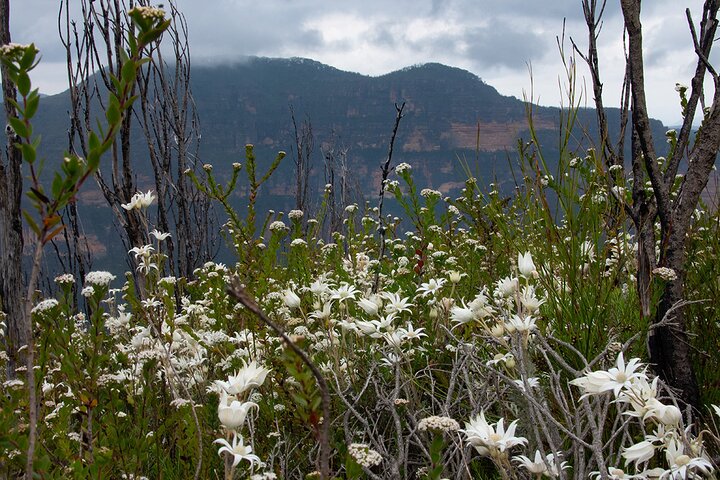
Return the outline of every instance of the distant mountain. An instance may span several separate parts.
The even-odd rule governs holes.
[[[374,197],[379,188],[381,162],[385,159],[395,116],[395,103],[406,102],[405,115],[399,129],[393,163],[406,162],[412,164],[418,186],[438,189],[451,195],[461,187],[466,175],[459,159],[466,159],[470,169],[484,181],[510,182],[508,159],[516,158],[517,138],[529,139],[526,104],[518,98],[503,96],[471,72],[435,63],[417,65],[376,77],[342,71],[315,61],[300,58],[278,59],[252,57],[232,64],[193,67],[191,77],[193,94],[200,121],[201,138],[199,162],[213,164],[218,175],[229,172],[233,162],[244,161],[245,144],[254,144],[260,165],[271,160],[280,149],[290,153],[294,147],[290,108],[294,109],[298,123],[307,120],[312,124],[315,141],[313,179],[317,186],[323,185],[323,150],[332,144],[347,149],[347,166],[358,190]],[[67,143],[69,93],[43,97],[35,128],[43,134],[43,147],[48,159],[59,159]],[[270,183],[263,196],[266,207],[286,211],[293,206],[294,183],[292,159],[288,158]],[[547,159],[557,159],[560,109],[535,106],[533,110],[534,126]],[[574,143],[580,149],[589,145],[583,131],[596,138],[596,118],[593,109],[579,111]],[[153,177],[139,135],[133,148],[137,155],[138,177],[141,184]],[[110,213],[98,205],[98,195],[89,190],[82,198],[88,208],[96,209],[95,218]],[[101,226],[96,234],[100,245],[107,245],[113,236],[112,227]],[[611,134],[619,131],[618,112],[609,110]],[[665,129],[659,121],[653,121],[657,141],[664,142]]]
[[[398,133],[395,162],[405,161],[413,165],[422,177],[419,181],[426,186],[448,191],[465,178],[457,157],[471,159],[470,165],[488,178],[507,178],[507,157],[514,157],[518,137],[529,139],[526,104],[517,98],[503,96],[469,71],[434,63],[412,66],[378,77],[373,77],[342,71],[315,61],[300,58],[276,59],[252,57],[236,64],[194,68],[192,74],[193,92],[202,124],[201,158],[214,164],[237,161],[244,153],[244,144],[251,143],[268,155],[279,150],[289,151],[293,143],[289,108],[294,108],[298,122],[307,119],[312,122],[317,147],[333,139],[348,148],[348,158],[353,169],[364,178],[377,180],[380,164],[385,158],[395,114],[394,103],[406,102],[405,114]],[[549,159],[557,155],[559,108],[534,107],[534,124]],[[592,136],[597,128],[594,110],[582,110],[577,121],[584,126],[577,129],[578,146],[583,145],[583,127]],[[664,128],[658,120],[654,124],[660,142],[664,142]],[[618,131],[617,113],[610,111],[611,130]],[[317,162],[322,162],[322,156],[316,147]]]

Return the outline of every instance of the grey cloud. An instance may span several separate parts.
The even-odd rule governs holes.
[[[528,31],[513,30],[507,26],[498,25],[494,24],[491,28],[477,28],[470,31],[465,35],[465,41],[469,44],[468,55],[474,62],[485,67],[504,67],[516,70],[526,70],[527,62],[542,59],[552,46],[549,38],[545,38]]]

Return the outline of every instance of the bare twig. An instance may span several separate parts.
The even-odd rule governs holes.
[[[386,246],[386,230],[384,226],[382,217],[386,185],[389,174],[394,149],[394,145],[396,138],[400,122],[403,117],[403,111],[405,107],[405,101],[399,105],[395,103],[396,113],[396,117],[390,142],[386,160],[382,167],[382,176],[379,195],[378,212],[378,230],[380,237],[380,250],[378,258],[381,261],[384,255]],[[379,286],[380,272],[376,271],[373,287],[373,292],[377,293]]]

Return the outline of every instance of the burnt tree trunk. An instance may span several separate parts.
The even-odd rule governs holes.
[[[15,134],[11,131],[7,131],[7,142],[5,150],[0,158],[0,307],[5,315],[5,322],[7,326],[6,349],[9,356],[7,378],[15,378],[15,366],[25,364],[18,354],[18,348],[28,343],[23,321],[24,315],[24,285],[22,271],[23,240],[21,206],[22,186],[22,157],[19,149],[15,147]],[[6,118],[17,115],[15,109],[8,99],[16,98],[16,89],[8,77],[4,64],[2,70],[2,85]],[[9,0],[0,0],[0,44],[4,45],[11,42],[9,27]]]

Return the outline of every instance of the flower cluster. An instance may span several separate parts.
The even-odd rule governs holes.
[[[116,278],[116,276],[106,271],[94,271],[89,273],[85,276],[85,280],[88,284],[96,286],[104,287],[109,286],[110,282]]]
[[[382,463],[382,456],[376,451],[370,448],[368,445],[360,443],[353,443],[348,446],[348,454],[360,465],[367,468],[371,468]]]
[[[615,366],[607,370],[592,371],[570,382],[584,391],[583,397],[603,394],[612,391],[618,403],[629,405],[631,409],[625,412],[626,415],[639,418],[653,433],[646,433],[644,439],[623,449],[622,454],[626,464],[634,463],[637,474],[627,476],[623,470],[613,468],[610,474],[612,478],[696,478],[697,473],[707,474],[713,470],[713,466],[706,457],[700,438],[690,438],[689,432],[681,429],[682,414],[677,406],[663,403],[658,397],[658,377],[649,382],[644,366],[636,357],[625,363],[622,351],[618,356]],[[645,468],[658,451],[664,452],[666,468]]]
[[[418,422],[417,429],[420,431],[431,431],[447,433],[459,430],[460,426],[458,422],[451,417],[441,416],[431,416],[422,419]]]
[[[165,12],[163,9],[149,6],[136,6],[127,13],[132,14],[137,14],[143,18],[149,20],[160,21],[164,20],[165,16]]]

